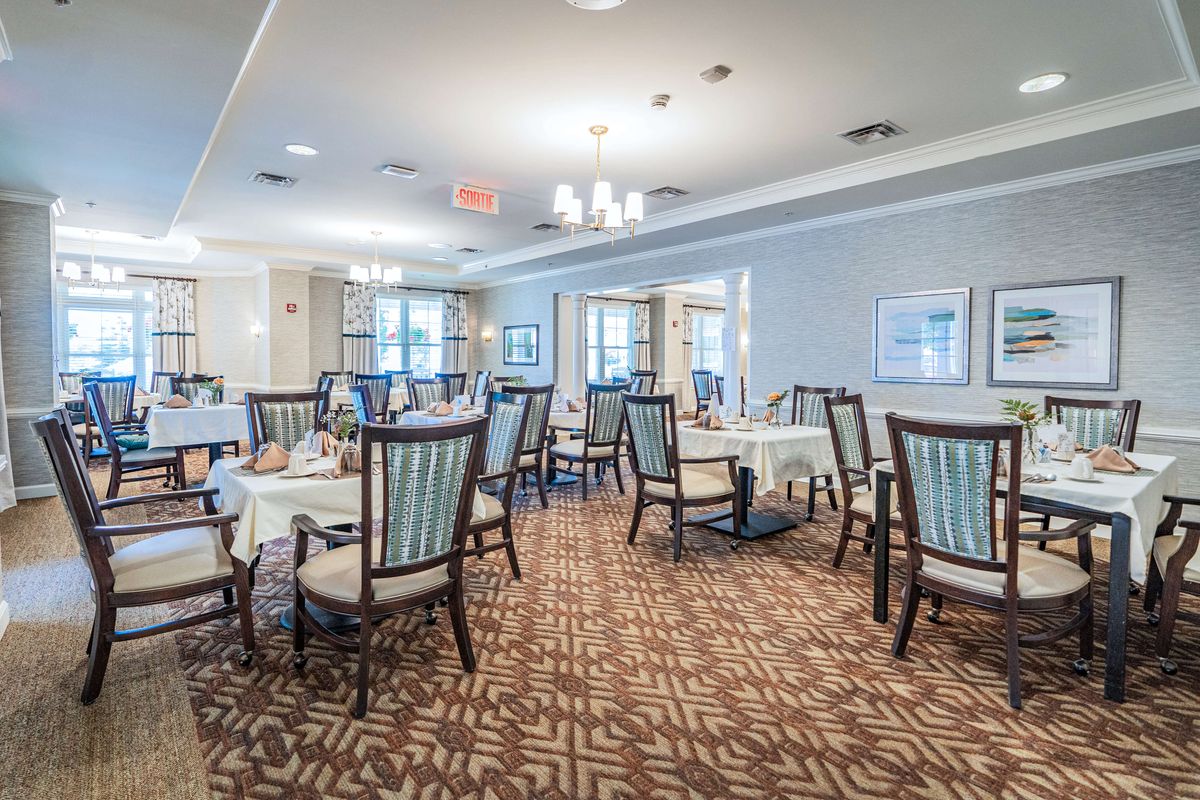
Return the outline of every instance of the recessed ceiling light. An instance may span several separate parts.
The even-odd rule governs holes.
[[[1046,73],[1027,80],[1019,86],[1019,91],[1023,93],[1036,93],[1046,91],[1062,84],[1068,79],[1067,73]]]
[[[448,257],[433,257],[432,259],[433,261],[444,262],[448,261]]]
[[[437,249],[452,249],[453,245],[446,243],[429,243],[429,247]]]
[[[319,153],[318,149],[309,145],[298,143],[289,143],[284,146],[289,153],[302,156],[314,156]]]
[[[621,5],[626,0],[567,0],[568,3],[579,8],[587,10],[607,10]]]

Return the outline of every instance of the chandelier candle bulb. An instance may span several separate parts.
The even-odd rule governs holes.
[[[569,210],[566,216],[565,221],[572,224],[579,225],[583,225],[583,219],[582,198],[573,198],[570,202]]]
[[[641,221],[643,218],[643,195],[638,192],[631,192],[627,194],[625,204],[625,219],[631,222]]]
[[[569,213],[571,203],[573,199],[573,188],[568,185],[559,185],[556,190],[554,205],[554,213],[560,215],[564,215]]]
[[[620,226],[622,221],[621,207],[620,203],[612,202],[608,207],[605,215],[604,222],[607,227],[613,227]]]
[[[370,266],[370,279],[374,281],[381,281],[383,277],[382,267],[380,263],[372,263]]]
[[[81,270],[79,265],[74,262],[64,262],[62,271],[63,277],[69,280],[81,280]]]
[[[612,195],[611,184],[606,181],[597,181],[595,184],[591,209],[593,213],[598,214],[607,210],[612,202]]]

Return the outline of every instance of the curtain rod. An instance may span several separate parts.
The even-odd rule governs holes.
[[[697,308],[707,310],[718,310],[723,311],[726,309],[723,307],[719,307],[707,306],[692,304],[684,304],[683,308]]]
[[[197,282],[196,278],[179,277],[130,273],[128,277],[143,278],[162,280],[172,280],[186,282]]]
[[[622,303],[635,303],[648,304],[651,302],[647,299],[628,299],[617,297],[611,297],[603,295],[586,295],[586,299],[591,300],[600,300],[605,302]]]
[[[450,289],[429,287],[413,286],[405,286],[401,287],[394,287],[388,291],[428,291],[448,293],[466,295],[470,295],[469,291]],[[346,285],[358,284],[360,282],[347,280],[343,282]]]

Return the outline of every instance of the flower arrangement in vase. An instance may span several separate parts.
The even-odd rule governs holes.
[[[357,414],[351,410],[327,412],[322,419],[328,430],[335,435],[340,442],[344,443],[348,441],[358,426]]]
[[[1019,423],[1024,430],[1025,439],[1024,450],[1024,460],[1033,462],[1037,460],[1036,433],[1038,428],[1052,422],[1052,418],[1034,403],[1015,399],[1004,399],[1000,401],[1002,405],[1002,418],[1009,421]]]
[[[201,405],[204,406],[217,404],[217,399],[223,390],[225,382],[223,378],[216,378],[204,381],[198,384],[198,392],[197,397],[201,397]]]
[[[778,428],[782,428],[782,419],[781,410],[783,402],[787,397],[790,390],[770,392],[766,397],[766,404],[768,409],[767,416],[767,421],[770,427]]]

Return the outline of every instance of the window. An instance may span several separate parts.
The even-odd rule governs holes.
[[[723,314],[709,313],[701,313],[697,311],[693,313],[693,328],[692,369],[708,369],[719,375],[723,370],[723,358],[722,341],[724,318]]]
[[[136,374],[140,386],[147,386],[153,369],[151,335],[154,310],[153,292],[142,285],[119,289],[76,286],[59,283],[57,287],[58,317],[58,370],[66,372],[97,371],[104,377]]]
[[[380,370],[412,370],[414,377],[431,377],[442,368],[442,303],[440,299],[379,295],[377,301],[377,329]]]
[[[627,377],[631,368],[634,315],[632,307],[602,304],[588,305],[587,312],[587,376],[590,381],[608,380],[616,376]]]

